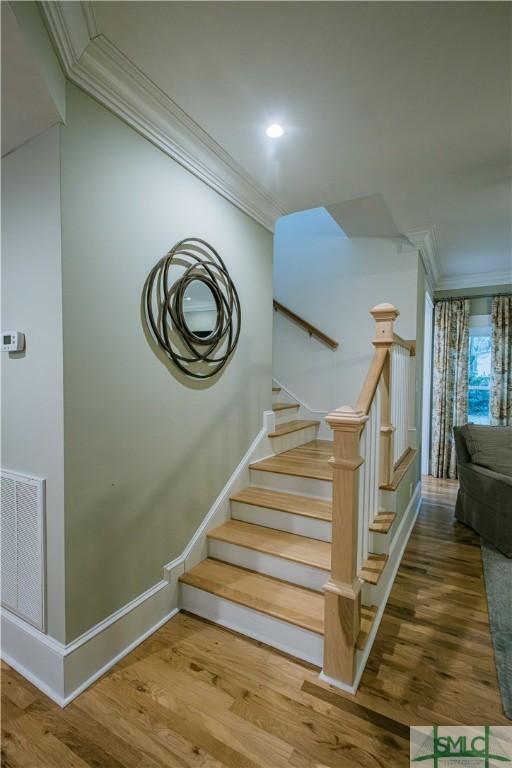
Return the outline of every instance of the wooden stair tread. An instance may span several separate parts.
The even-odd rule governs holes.
[[[285,621],[318,634],[324,634],[324,599],[322,594],[293,584],[222,562],[210,559],[206,559],[179,578],[181,582],[208,592],[217,596]]]
[[[392,512],[382,511],[375,516],[373,523],[368,526],[370,531],[379,533],[383,534],[387,534],[391,528],[395,519],[396,514]]]
[[[379,581],[388,559],[388,556],[384,554],[376,554],[370,553],[367,558],[363,563],[358,575],[361,579],[370,584],[374,585],[378,584]]]
[[[282,423],[276,426],[273,432],[269,433],[270,438],[282,436],[303,429],[314,426],[319,426],[321,422],[314,420],[294,420]]]
[[[291,409],[297,409],[301,406],[297,403],[274,403],[272,406],[272,410],[275,412]]]
[[[324,633],[324,598],[323,594],[286,582],[213,559],[205,559],[190,571],[180,576],[179,581],[217,596],[279,619],[321,635]],[[357,649],[364,649],[377,613],[377,607],[361,605],[361,627],[356,643]]]
[[[230,520],[208,533],[208,538],[225,542],[299,563],[326,571],[326,580],[331,567],[331,543],[258,525],[235,520]]]
[[[377,606],[369,606],[361,605],[361,626],[359,634],[356,641],[356,647],[360,650],[364,650],[371,630],[376,617],[377,610]]]
[[[281,387],[273,386],[272,388],[272,392],[279,392],[281,391]]]
[[[409,449],[402,459],[399,465],[394,469],[393,478],[389,484],[380,484],[380,490],[388,490],[395,491],[404,477],[407,471],[415,459],[418,452],[416,449],[409,448]]]
[[[332,518],[332,506],[331,501],[294,494],[275,491],[254,486],[249,487],[231,496],[231,500],[252,505],[310,517],[331,522]]]
[[[274,456],[250,464],[251,469],[329,481],[332,481],[332,470],[328,462],[332,454],[332,441],[314,440],[306,444]]]

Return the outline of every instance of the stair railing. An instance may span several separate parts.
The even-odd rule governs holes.
[[[407,396],[409,392],[410,358],[415,349],[412,343],[404,340],[394,333],[394,341],[390,350],[391,356],[391,421],[395,428],[393,444],[393,468],[399,465],[409,448],[409,409],[411,405]]]
[[[323,673],[326,677],[349,687],[353,686],[357,668],[357,647],[361,624],[361,581],[357,574],[368,553],[369,526],[378,512],[380,487],[391,482],[396,458],[407,437],[407,414],[403,404],[408,402],[407,386],[409,375],[408,368],[403,364],[401,351],[407,345],[410,354],[411,342],[405,342],[394,334],[394,322],[400,312],[391,304],[380,304],[370,311],[376,323],[375,349],[371,364],[355,406],[344,406],[329,413],[326,420],[333,431],[333,455],[330,462],[333,472],[332,534],[332,557],[330,577],[324,588],[325,594],[324,659]],[[396,430],[395,419],[399,426],[400,434],[395,448],[394,439]]]

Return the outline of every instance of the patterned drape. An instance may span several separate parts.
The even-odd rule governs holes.
[[[512,424],[512,296],[502,296],[493,296],[492,303],[492,360],[491,383],[491,422],[496,425],[504,426]]]
[[[468,299],[450,299],[437,302],[435,306],[434,326],[433,383],[431,471],[433,476],[440,478],[456,478],[457,474],[453,427],[464,424],[467,420],[468,354],[469,328],[469,310],[470,304]]]

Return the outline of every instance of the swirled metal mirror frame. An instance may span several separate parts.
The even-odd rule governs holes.
[[[208,243],[200,238],[185,238],[176,244],[152,269],[145,284],[145,307],[146,319],[153,336],[158,345],[179,369],[187,375],[199,379],[212,378],[225,366],[235,349],[239,339],[241,320],[241,309],[238,294],[224,262],[216,250]],[[190,329],[185,317],[184,302],[186,288],[194,281],[202,282],[211,291],[216,311],[216,320],[214,328],[206,337],[201,338]],[[173,281],[171,273],[174,266],[182,268],[181,276]]]

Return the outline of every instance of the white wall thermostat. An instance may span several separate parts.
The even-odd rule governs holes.
[[[2,331],[2,351],[15,352],[23,351],[25,344],[25,337],[24,333],[17,331]]]

